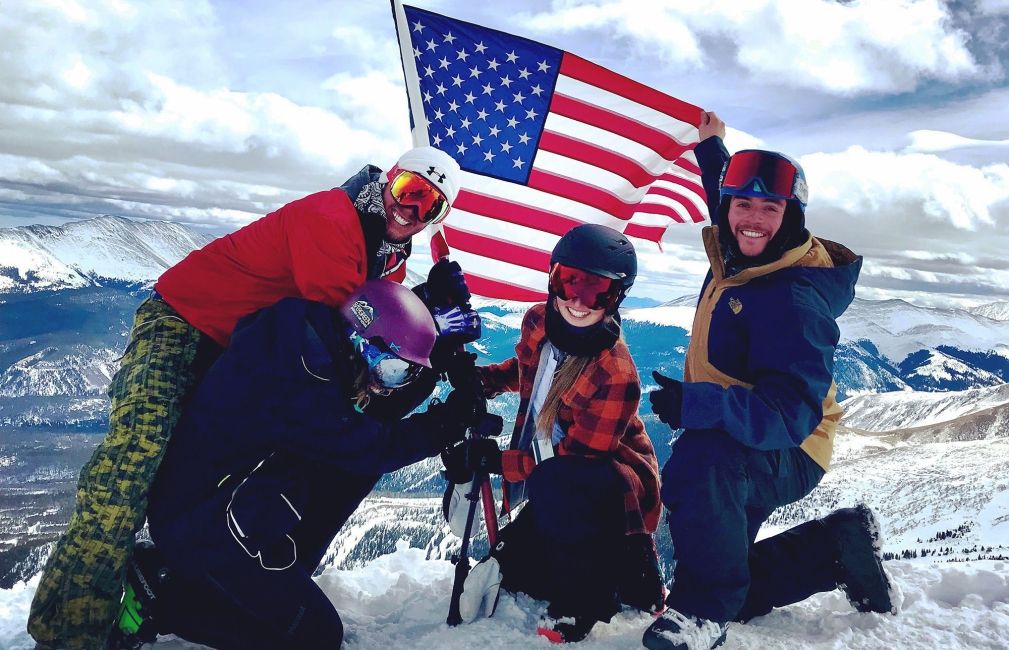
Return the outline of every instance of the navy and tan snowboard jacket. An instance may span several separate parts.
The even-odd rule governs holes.
[[[682,416],[685,429],[721,430],[748,447],[765,450],[801,447],[826,470],[832,455],[834,431],[843,413],[836,400],[833,376],[834,352],[840,336],[836,320],[852,302],[862,259],[843,246],[811,236],[773,263],[744,269],[727,277],[718,237],[718,179],[728,155],[719,137],[711,137],[695,147],[714,225],[704,229],[703,240],[711,266],[700,293],[685,364]]]

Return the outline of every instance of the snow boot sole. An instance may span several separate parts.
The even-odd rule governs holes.
[[[668,607],[665,612],[651,624],[642,637],[642,644],[650,650],[709,650],[720,646],[725,642],[727,625],[684,615]]]

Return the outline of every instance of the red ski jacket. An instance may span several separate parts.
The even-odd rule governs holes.
[[[338,306],[367,279],[369,259],[360,217],[348,195],[343,190],[335,189],[313,194],[290,203],[258,220],[195,251],[160,276],[154,288],[185,320],[223,346],[227,346],[233,329],[240,318],[287,297],[302,298]],[[400,258],[399,266],[383,277],[401,282],[405,276],[405,266]]]

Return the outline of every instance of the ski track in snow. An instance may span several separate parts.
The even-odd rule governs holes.
[[[814,649],[939,648],[1004,649],[1009,635],[1009,562],[989,561],[936,565],[926,561],[887,562],[886,568],[905,596],[899,615],[856,614],[840,591],[818,594],[805,602],[775,611],[746,625],[730,624],[726,650],[748,648]],[[548,648],[553,645],[535,634],[536,622],[545,605],[522,595],[503,595],[495,617],[455,628],[445,626],[453,569],[448,561],[424,561],[424,551],[400,544],[396,552],[379,558],[364,567],[347,571],[329,570],[316,580],[340,611],[348,633],[343,648],[376,649],[393,647],[434,650]],[[9,590],[0,590],[0,649],[27,650],[35,646],[24,628],[31,596],[38,578],[28,585],[20,584]],[[640,647],[640,636],[652,617],[641,613],[624,612],[605,625],[597,625],[588,639],[576,647],[593,650]],[[202,647],[173,637],[162,637],[156,644],[145,646],[145,650],[195,650]]]

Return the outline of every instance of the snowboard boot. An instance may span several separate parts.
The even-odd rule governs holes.
[[[650,650],[708,650],[720,646],[726,639],[727,624],[707,620],[692,616],[685,615],[670,607],[648,627],[642,638],[643,645]]]
[[[474,567],[467,575],[459,601],[459,609],[462,620],[467,623],[471,623],[481,616],[488,617],[493,616],[499,598],[502,578],[500,564],[494,556],[488,556]]]
[[[895,613],[890,581],[882,565],[881,547],[882,543],[879,524],[872,512],[866,505],[860,504],[855,507],[837,510],[821,520],[837,544],[838,585],[844,592],[855,609],[860,612]]]
[[[167,580],[168,574],[159,554],[151,542],[143,541],[136,545],[131,559],[127,564],[123,587],[124,593],[109,645],[113,650],[122,650],[138,648],[145,643],[153,642],[158,634],[158,624],[156,616],[157,604],[157,589]]]
[[[659,614],[664,610],[666,592],[658,560],[655,544],[650,534],[635,534],[625,536],[620,570],[617,577],[618,583],[617,590],[622,603],[642,611]]]
[[[553,643],[573,643],[581,641],[586,638],[597,621],[594,617],[582,616],[562,616],[552,612],[552,608],[548,608],[547,613],[541,616],[537,629],[537,634],[546,638]]]

